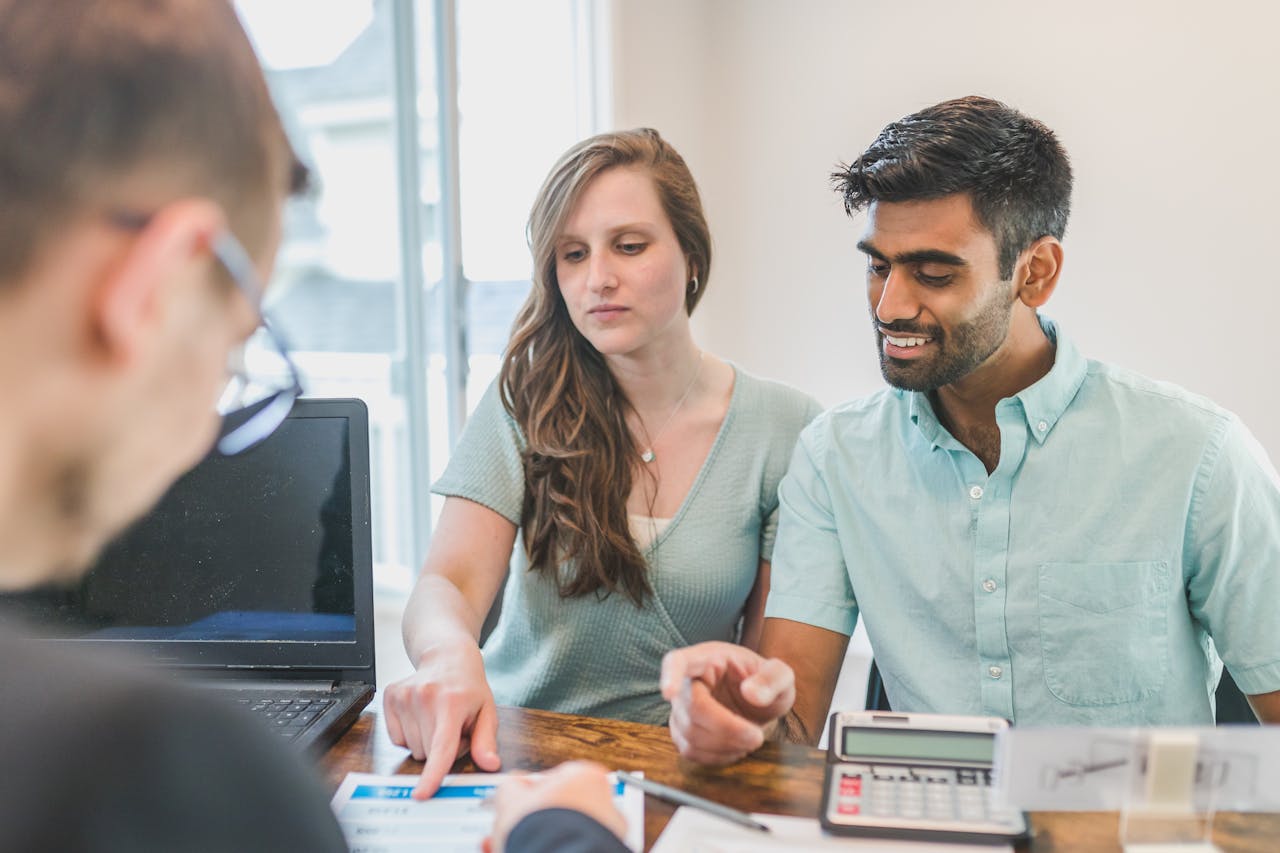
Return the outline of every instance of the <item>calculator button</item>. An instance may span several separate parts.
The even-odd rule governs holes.
[[[839,789],[841,796],[859,796],[862,791],[862,780],[860,776],[843,776],[840,781]]]
[[[837,806],[837,813],[844,815],[858,815],[861,811],[860,805],[857,803],[850,803],[840,802]]]
[[[940,802],[930,801],[927,805],[927,812],[930,818],[941,820],[950,819],[954,817],[955,812],[949,801]]]
[[[866,805],[866,813],[879,817],[892,816],[896,814],[896,809],[889,804],[872,801]]]

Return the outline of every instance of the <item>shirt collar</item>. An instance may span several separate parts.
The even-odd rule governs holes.
[[[907,400],[909,417],[920,433],[931,445],[931,450],[956,445],[953,449],[960,449],[957,442],[941,425],[926,393],[895,388],[894,391],[899,397]]]
[[[1069,338],[1062,334],[1054,322],[1040,315],[1039,322],[1046,335],[1055,346],[1054,364],[1050,371],[1038,381],[1009,398],[1019,403],[1031,434],[1041,444],[1052,431],[1082,386],[1087,373],[1087,362]],[[926,393],[894,389],[898,396],[907,398],[909,417],[926,439],[936,448],[950,445],[955,441],[940,424]]]
[[[1078,393],[1086,377],[1088,368],[1087,362],[1071,340],[1061,333],[1054,322],[1044,317],[1039,317],[1042,329],[1055,347],[1054,365],[1048,373],[1038,381],[1014,396],[1021,404],[1030,432],[1038,443],[1042,443],[1052,431]]]

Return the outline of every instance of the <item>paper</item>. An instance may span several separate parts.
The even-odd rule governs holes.
[[[458,774],[446,776],[437,795],[426,801],[413,801],[411,794],[419,779],[416,775],[380,775],[349,773],[330,802],[352,853],[475,853],[493,826],[493,811],[489,799],[498,783],[509,774]],[[628,832],[625,842],[634,851],[642,850],[644,827],[644,795],[639,789],[624,785],[611,776],[616,804],[627,820]]]
[[[1220,726],[1187,728],[1014,728],[996,733],[996,795],[1010,805],[1026,811],[1104,811],[1158,804],[1143,802],[1153,796],[1148,777],[1151,738],[1156,732],[1163,741],[1175,736],[1193,737],[1197,747],[1189,769],[1191,807],[1198,810],[1280,811],[1280,733],[1280,726]]]
[[[1013,849],[1009,846],[955,844],[948,842],[928,842],[839,837],[824,834],[818,821],[814,819],[766,814],[752,814],[753,818],[769,826],[772,832],[767,834],[741,827],[701,811],[682,806],[674,814],[652,849],[651,853],[768,853],[774,851],[862,851],[866,853],[1000,853]]]

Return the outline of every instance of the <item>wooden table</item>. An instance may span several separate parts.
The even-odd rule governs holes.
[[[643,771],[647,777],[743,810],[814,817],[818,813],[825,755],[820,750],[788,744],[768,744],[746,759],[727,768],[707,768],[680,760],[664,727],[514,708],[499,708],[499,748],[504,770],[541,770],[572,758],[589,758],[612,768]],[[420,772],[423,765],[404,750],[391,744],[381,720],[380,703],[375,701],[346,735],[322,758],[322,766],[334,790],[349,771],[387,774]],[[1092,853],[1120,853],[1116,813],[1034,813],[1031,817],[1033,838],[1018,849],[1040,853],[1083,850]],[[1280,814],[1218,814],[1213,838],[1225,853],[1275,853],[1280,850]],[[645,797],[645,849],[651,846],[674,812],[674,806],[652,797]],[[467,758],[454,765],[454,772],[473,772],[477,769]]]

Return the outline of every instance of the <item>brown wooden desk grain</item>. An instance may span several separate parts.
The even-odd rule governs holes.
[[[728,768],[705,768],[680,760],[664,727],[513,708],[499,708],[499,748],[504,770],[541,770],[573,758],[593,759],[613,769],[643,771],[647,777],[742,810],[817,817],[822,779],[823,752],[790,744],[769,744],[746,759]],[[380,718],[380,703],[375,701],[348,733],[321,759],[332,790],[349,771],[384,774],[419,773],[424,765],[390,742]],[[1036,813],[1032,815],[1033,838],[1018,849],[1038,853],[1082,852],[1120,853],[1116,813]],[[1225,853],[1280,853],[1280,815],[1219,814],[1215,826],[1215,841]],[[676,807],[647,795],[645,837],[646,849],[652,845]],[[454,772],[474,772],[477,768],[466,758],[454,765]]]

